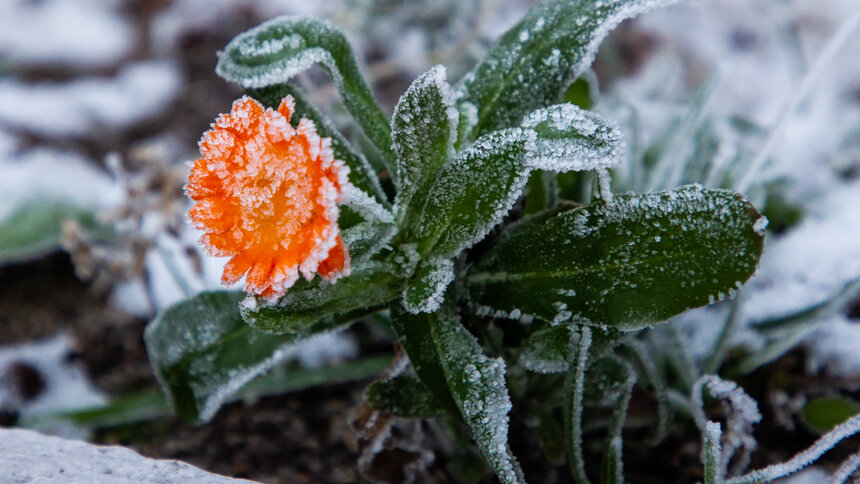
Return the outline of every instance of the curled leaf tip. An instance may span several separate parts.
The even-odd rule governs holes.
[[[189,213],[192,224],[204,232],[200,242],[212,256],[231,256],[224,268],[222,282],[227,285],[235,283],[245,276],[246,293],[272,301],[284,295],[301,275],[310,281],[317,273],[331,282],[350,273],[349,255],[338,226],[339,204],[349,184],[349,168],[340,160],[334,158],[330,138],[319,137],[313,122],[303,118],[294,129],[289,122],[295,105],[291,96],[284,98],[277,110],[266,108],[250,97],[244,96],[234,102],[230,113],[220,115],[210,130],[204,133],[199,144],[201,157],[194,162],[185,189],[187,195],[196,202]]]

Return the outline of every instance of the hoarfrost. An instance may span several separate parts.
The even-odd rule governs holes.
[[[435,312],[441,305],[444,300],[445,291],[455,278],[453,261],[449,259],[435,258],[425,261],[425,270],[419,269],[415,277],[403,292],[403,304],[405,309],[412,314],[427,313]]]
[[[454,383],[453,388],[464,387],[464,390],[453,390],[453,395],[471,430],[474,438],[486,459],[491,463],[500,481],[505,484],[526,483],[522,471],[508,444],[508,414],[512,407],[506,385],[505,375],[506,369],[504,361],[500,358],[488,358],[483,352],[478,341],[457,320],[437,326],[439,332],[434,332],[442,353],[441,363],[449,381]],[[458,382],[470,382],[466,386]]]
[[[537,134],[534,151],[530,153],[528,162],[531,168],[558,172],[577,171],[616,167],[623,158],[625,149],[620,129],[616,123],[596,113],[584,110],[574,105],[565,103],[538,110],[527,116],[522,123],[522,127],[535,130]]]

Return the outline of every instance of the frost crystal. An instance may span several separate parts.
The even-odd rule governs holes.
[[[558,172],[591,170],[601,168],[611,168],[617,166],[624,157],[624,145],[621,132],[617,124],[593,112],[584,110],[572,104],[561,104],[533,112],[523,120],[522,127],[533,129],[537,134],[534,151],[530,154],[528,162],[532,168]]]

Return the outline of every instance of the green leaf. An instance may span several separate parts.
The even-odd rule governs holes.
[[[492,133],[476,141],[439,171],[429,191],[430,195],[421,213],[416,213],[404,220],[402,240],[408,242],[418,242],[418,253],[425,255],[432,253],[446,258],[452,257],[482,239],[507,213],[520,194],[528,177],[529,170],[525,165],[525,160],[534,142],[534,132],[515,128]]]
[[[238,308],[244,294],[240,292],[217,291],[203,293],[174,305],[163,311],[148,325],[144,336],[151,365],[173,408],[187,421],[209,421],[225,400],[244,385],[288,356],[286,350],[309,335],[333,329],[346,322],[329,318],[307,326],[304,331],[285,335],[271,335],[252,328],[243,322]]]
[[[558,187],[556,181],[556,177],[554,173],[537,170],[531,172],[530,176],[525,188],[526,196],[526,201],[522,211],[523,216],[536,214],[553,207],[558,203]]]
[[[822,434],[828,432],[838,425],[852,417],[860,413],[860,406],[853,400],[834,395],[819,397],[806,404],[801,414],[803,422],[813,431]]]
[[[445,291],[455,277],[453,260],[448,259],[432,257],[420,261],[413,277],[408,283],[402,298],[403,307],[412,314],[434,312],[443,302]]]
[[[567,89],[564,96],[564,101],[578,106],[583,109],[587,110],[592,108],[594,104],[597,90],[597,79],[593,71],[586,71],[589,76],[582,76],[576,79]]]
[[[460,415],[459,409],[450,392],[445,374],[440,363],[441,356],[432,333],[433,322],[440,316],[430,313],[410,314],[398,305],[391,305],[391,325],[399,342],[405,351],[417,375],[440,404],[453,415]]]
[[[404,372],[392,378],[381,379],[371,384],[367,391],[366,396],[368,403],[374,408],[386,414],[407,418],[424,418],[444,416],[447,411],[413,372]]]
[[[395,106],[391,122],[393,149],[397,157],[397,177],[399,189],[397,194],[398,220],[402,219],[423,206],[427,196],[433,196],[429,191],[431,183],[440,169],[454,154],[454,144],[456,140],[459,114],[454,106],[451,89],[446,80],[446,72],[443,66],[435,66],[415,80]],[[411,206],[410,202],[416,194],[416,206]]]
[[[295,111],[291,120],[294,125],[298,123],[301,118],[307,118],[314,122],[318,134],[322,137],[327,137],[331,139],[331,146],[336,159],[342,160],[350,168],[349,179],[354,186],[371,197],[384,208],[389,208],[388,201],[375,172],[365,157],[353,147],[328,118],[306,99],[305,95],[298,89],[290,84],[284,83],[257,89],[246,89],[247,94],[265,106],[273,109],[277,109],[283,98],[289,95],[293,97],[295,104]]]
[[[39,200],[21,205],[0,223],[0,264],[21,262],[37,258],[53,251],[59,249],[62,225],[64,221],[71,220],[75,221],[85,229],[91,229],[99,227],[93,212],[59,201],[47,201]]]
[[[241,307],[241,316],[247,324],[267,333],[305,334],[308,329],[317,326],[323,319],[333,315],[337,319],[355,319],[377,311],[384,304],[396,298],[402,287],[402,281],[394,275],[392,269],[387,265],[370,261],[353,267],[353,273],[332,283],[318,277],[311,281],[299,280],[276,304],[266,305],[248,299]]]
[[[660,322],[687,309],[704,305],[728,297],[753,274],[761,253],[763,242],[763,219],[742,196],[732,192],[689,186],[666,192],[620,195],[610,202],[598,201],[589,206],[566,211],[547,220],[538,217],[513,226],[483,259],[470,270],[466,284],[480,314],[511,314],[533,316],[557,323],[568,321],[610,326],[623,330],[635,330]]]
[[[468,139],[474,139],[488,132],[518,125],[522,117],[532,111],[559,102],[572,81],[588,68],[601,41],[611,29],[623,20],[637,15],[657,6],[672,3],[673,0],[644,1],[640,0],[606,0],[598,2],[587,0],[552,0],[536,6],[516,25],[503,35],[482,61],[457,84],[458,104],[472,104],[477,110],[477,120]]]
[[[355,56],[349,43],[341,31],[331,23],[317,18],[282,16],[266,22],[235,37],[219,55],[216,71],[221,77],[239,84],[245,89],[257,89],[285,83],[291,78],[318,63],[326,70],[336,86],[347,109],[380,151],[386,155],[387,161],[396,159],[391,151],[391,139],[388,120],[376,102],[370,89],[360,72]]]
[[[511,407],[505,380],[505,366],[502,358],[487,358],[477,340],[460,323],[455,315],[444,305],[439,311],[431,314],[409,315],[396,308],[392,308],[392,324],[418,375],[431,392],[449,409],[452,403],[457,414],[461,416],[471,431],[474,439],[486,460],[490,463],[502,483],[524,483],[525,479],[508,443],[508,413]]]
[[[518,359],[518,363],[528,370],[538,373],[562,373],[568,371],[568,356],[571,338],[571,327],[560,325],[546,328],[532,333],[527,340]]]
[[[623,158],[625,149],[620,129],[615,122],[605,119],[599,114],[584,110],[572,104],[557,104],[531,113],[523,119],[521,126],[533,130],[537,137],[528,161],[530,168],[559,172],[592,170],[617,166]]]

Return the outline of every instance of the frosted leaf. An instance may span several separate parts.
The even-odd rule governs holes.
[[[441,356],[440,362],[453,396],[479,448],[503,484],[526,483],[522,471],[510,448],[508,441],[508,414],[512,407],[506,386],[504,361],[500,358],[487,358],[477,340],[454,317],[435,318],[432,333]]]
[[[584,110],[572,104],[559,104],[535,111],[524,118],[521,126],[535,131],[537,135],[534,151],[529,155],[528,163],[531,168],[557,172],[591,170],[601,168],[611,168],[617,166],[626,154],[621,132],[617,124],[596,113]]]
[[[391,264],[376,262],[369,259],[353,263],[351,275],[334,283],[318,278],[311,281],[299,280],[288,293],[272,305],[260,305],[252,298],[242,304],[242,319],[251,326],[269,333],[302,333],[317,324],[332,317],[349,319],[352,315],[361,316],[363,312],[395,299],[402,289],[402,282]]]
[[[666,192],[616,195],[613,203],[598,201],[588,206],[562,212],[552,217],[532,217],[510,227],[486,256],[471,268],[466,281],[474,306],[508,313],[517,308],[521,313],[556,323],[573,322],[610,326],[624,330],[638,329],[660,322],[685,310],[729,297],[754,273],[764,243],[753,227],[760,216],[742,196],[726,191],[704,189],[699,186],[689,186]]]
[[[402,303],[405,309],[412,314],[435,312],[443,302],[445,291],[455,277],[453,260],[441,258],[430,258],[422,261],[403,293]]]
[[[375,101],[373,95],[359,70],[355,56],[344,34],[333,24],[318,18],[282,16],[268,21],[235,37],[220,54],[216,72],[225,79],[236,82],[245,88],[257,89],[286,83],[289,79],[316,64],[320,64],[328,73],[337,87],[345,106],[367,135],[388,160],[393,160],[388,120]]]
[[[487,132],[517,125],[524,115],[532,111],[558,102],[567,86],[590,65],[599,45],[608,32],[622,21],[657,7],[674,3],[674,0],[606,0],[593,2],[556,0],[543,3],[533,8],[526,17],[508,31],[504,35],[481,62],[456,85],[458,103],[470,103],[478,108],[478,120],[468,138],[473,139]]]
[[[343,231],[343,239],[349,251],[350,257],[353,264],[358,264],[363,262],[374,255],[387,246],[396,233],[396,226],[392,224],[382,224],[371,222],[362,222]]]
[[[459,114],[454,106],[453,95],[446,79],[446,69],[441,66],[435,66],[417,79],[413,83],[395,106],[391,121],[393,150],[397,156],[397,177],[399,189],[397,195],[398,219],[408,216],[406,212],[413,195],[417,194],[419,207],[425,198],[432,195],[427,192],[438,171],[454,154],[454,144],[456,140]]]
[[[322,320],[299,333],[284,335],[270,335],[254,329],[243,322],[237,305],[244,295],[238,292],[219,291],[203,293],[170,307],[148,325],[144,337],[153,369],[171,404],[184,419],[209,421],[225,400],[254,378],[296,353],[296,344],[309,335],[333,329],[342,323],[330,319]]]
[[[428,193],[432,194],[427,201],[422,213],[408,219],[404,228],[406,240],[418,240],[420,254],[433,253],[449,258],[479,241],[497,224],[503,219],[521,193],[528,178],[529,170],[525,165],[526,154],[534,147],[534,132],[516,128],[492,133],[477,140],[441,169]]]

